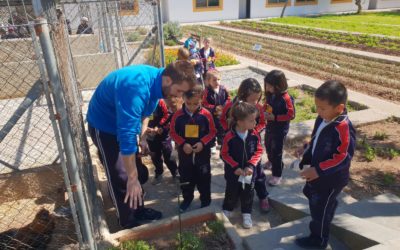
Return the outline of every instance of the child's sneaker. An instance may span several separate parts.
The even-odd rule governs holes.
[[[270,206],[268,200],[268,198],[267,198],[260,200],[260,208],[261,212],[262,212],[266,213],[270,211]]]
[[[162,175],[157,175],[159,176],[155,176],[152,183],[153,185],[157,185],[161,184],[163,177]]]
[[[189,207],[191,203],[191,201],[188,201],[184,200],[180,205],[180,212],[182,213],[186,211]]]
[[[229,219],[232,217],[232,212],[227,210],[223,210],[224,215]]]
[[[295,244],[300,247],[302,248],[313,249],[326,249],[327,247],[327,242],[325,242],[316,237],[309,236],[307,237],[298,238],[295,240]]]
[[[252,223],[251,214],[245,213],[242,214],[243,220],[243,227],[246,229],[250,229],[252,227]]]
[[[280,185],[281,181],[281,179],[283,178],[279,177],[272,176],[272,177],[268,182],[270,186],[275,186]]]

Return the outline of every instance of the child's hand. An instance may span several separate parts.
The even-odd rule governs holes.
[[[275,119],[275,117],[273,113],[267,113],[269,112],[265,113],[265,118],[269,121],[274,121]]]
[[[239,168],[235,170],[234,173],[235,175],[239,176],[244,175],[244,173],[242,169],[240,168]]]
[[[316,167],[310,167],[305,169],[300,172],[300,176],[308,182],[312,181],[318,178],[319,178],[319,176],[315,168]]]
[[[156,129],[156,133],[160,135],[162,134],[164,130],[162,129],[164,128],[160,127]]]
[[[195,145],[193,145],[192,149],[193,147],[193,152],[198,153],[202,151],[203,149],[203,144],[200,142],[196,143]]]
[[[186,143],[183,145],[183,151],[187,154],[191,154],[193,151],[192,146],[190,144]]]
[[[151,135],[153,132],[154,134],[154,132],[153,128],[148,127],[146,131],[146,133]]]
[[[253,173],[253,172],[252,168],[246,167],[244,170],[245,175],[247,176],[251,176]]]

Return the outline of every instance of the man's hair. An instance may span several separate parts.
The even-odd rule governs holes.
[[[188,91],[184,93],[184,97],[188,99],[192,98],[193,97],[199,97],[201,98],[203,93],[203,89],[201,85],[196,84],[196,86],[195,86]]]
[[[346,104],[348,96],[346,87],[340,82],[335,80],[329,80],[324,83],[317,89],[315,93],[315,97],[319,99],[324,101],[328,101],[329,104],[335,107],[341,104]]]
[[[184,82],[185,80],[190,86],[190,88],[193,88],[197,83],[197,81],[195,73],[194,68],[190,62],[186,61],[178,61],[168,64],[163,73],[163,76],[167,76],[171,78],[172,82],[172,84],[180,84]]]

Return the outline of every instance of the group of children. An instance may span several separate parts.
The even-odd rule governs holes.
[[[289,129],[289,123],[295,116],[294,99],[287,93],[288,85],[284,72],[277,70],[270,71],[264,78],[264,99],[261,85],[256,79],[250,78],[241,81],[237,95],[232,100],[226,88],[220,83],[221,75],[214,67],[208,67],[205,72],[203,67],[205,88],[200,85],[185,93],[183,99],[183,104],[177,99],[160,101],[149,125],[148,140],[152,155],[152,159],[156,168],[155,178],[159,180],[163,173],[163,160],[174,178],[179,174],[183,198],[180,208],[182,212],[186,211],[193,200],[196,186],[200,194],[201,207],[209,206],[211,202],[211,156],[217,142],[220,146],[220,156],[224,164],[224,176],[226,181],[225,196],[222,208],[225,215],[229,217],[240,199],[244,228],[252,228],[251,214],[253,203],[254,190],[259,199],[261,211],[269,211],[267,184],[264,168],[271,168],[272,176],[267,183],[273,187],[281,183],[283,166],[282,157],[284,141]],[[329,236],[329,229],[337,204],[336,198],[348,181],[350,161],[354,152],[355,133],[346,113],[347,92],[345,87],[337,81],[328,81],[318,88],[315,95],[316,108],[319,115],[316,121],[311,141],[306,148],[300,166],[302,170],[300,175],[307,181],[303,192],[309,200],[312,220],[310,224],[311,236],[297,239],[296,243],[303,247],[326,247]],[[261,159],[263,150],[260,134],[265,130],[265,147],[268,158],[268,162],[262,166]],[[171,157],[172,148],[171,139],[175,142],[175,146],[178,152],[178,165]],[[204,61],[209,62],[208,56],[216,55],[207,44],[206,52]]]

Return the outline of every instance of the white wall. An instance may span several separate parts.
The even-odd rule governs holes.
[[[331,13],[349,11],[356,11],[357,7],[354,2],[350,3],[341,3],[331,4],[331,0],[319,0],[317,5],[294,6],[296,0],[291,0],[291,6],[288,5],[285,11],[285,16],[290,16],[303,15],[323,13]],[[274,17],[280,16],[283,7],[279,7],[269,8],[265,7],[266,0],[257,0],[251,2],[251,18]],[[363,0],[363,9],[368,9],[369,0]]]
[[[392,8],[400,8],[400,0],[377,0],[377,9]]]
[[[168,0],[168,5],[169,21],[177,21],[183,23],[205,21],[211,21],[233,19],[238,19],[239,11],[239,0],[223,0],[223,9],[216,11],[207,11],[193,12],[193,0]]]
[[[168,1],[169,0],[162,0],[161,3],[162,12],[163,16],[163,21],[164,23],[168,21],[169,20]]]

